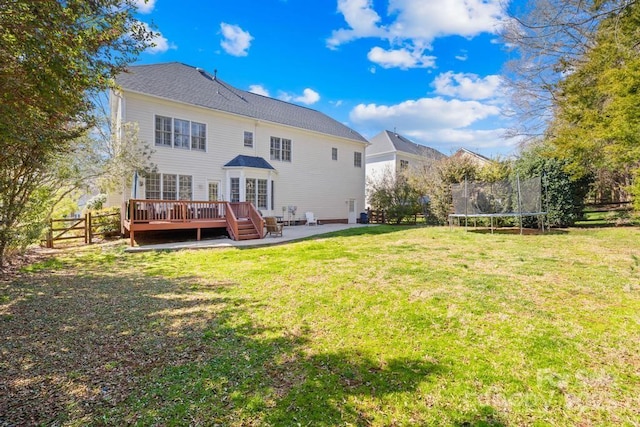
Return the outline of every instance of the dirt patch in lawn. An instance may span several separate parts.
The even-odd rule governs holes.
[[[190,286],[189,279],[175,280],[145,277],[134,271],[111,273],[107,265],[103,271],[75,273],[69,265],[56,266],[54,262],[45,270],[27,275],[18,273],[16,264],[0,283],[0,328],[2,332],[0,352],[0,426],[65,424],[69,420],[75,425],[94,421],[91,415],[117,405],[154,369],[201,360],[209,350],[202,342],[202,329],[213,319],[223,316],[224,298],[211,296],[206,288],[200,292],[186,291]],[[27,262],[39,259],[38,255],[33,255]]]

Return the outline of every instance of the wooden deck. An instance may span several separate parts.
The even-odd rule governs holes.
[[[233,203],[220,201],[186,201],[135,199],[130,199],[125,205],[123,210],[124,216],[122,222],[123,230],[130,235],[130,246],[134,246],[134,237],[136,232],[166,230],[195,229],[197,240],[201,240],[201,229],[222,228],[226,229],[230,237],[235,240],[260,239],[264,237],[264,221],[260,214],[250,202]]]

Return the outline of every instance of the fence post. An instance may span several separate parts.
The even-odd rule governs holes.
[[[53,248],[53,229],[52,231],[53,225],[53,220],[51,219],[49,219],[49,226],[47,234],[46,244],[47,248]]]
[[[93,231],[92,230],[93,226],[92,225],[92,214],[90,210],[87,214],[86,221],[86,225],[88,237],[88,244],[92,244]]]
[[[87,244],[89,240],[88,237],[89,230],[88,229],[88,213],[85,213],[84,220],[84,243]]]

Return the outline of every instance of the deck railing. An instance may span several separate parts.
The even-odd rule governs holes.
[[[219,201],[190,201],[186,200],[182,201],[155,200],[143,199],[131,199],[128,203],[126,220],[132,223],[142,223],[154,221],[179,222],[187,222],[201,220],[224,219],[226,218],[227,203]]]
[[[241,238],[241,234],[246,233],[246,226],[240,226],[241,219],[247,219],[251,221],[259,238],[264,237],[264,221],[261,215],[250,202],[240,202],[232,203],[224,201],[210,201],[130,199],[124,210],[123,226],[132,236],[135,231],[182,229],[198,229],[198,241],[200,237],[200,229],[226,227],[232,239],[237,240]],[[130,238],[133,246],[133,237]]]

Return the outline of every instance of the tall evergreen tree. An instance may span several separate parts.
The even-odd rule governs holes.
[[[61,156],[72,151],[74,142],[90,128],[95,122],[90,98],[112,86],[114,76],[123,70],[149,43],[152,36],[141,23],[134,19],[135,6],[132,0],[0,0],[0,147],[0,269],[8,249],[30,242],[37,232],[37,221],[43,205],[51,196],[51,168]]]

